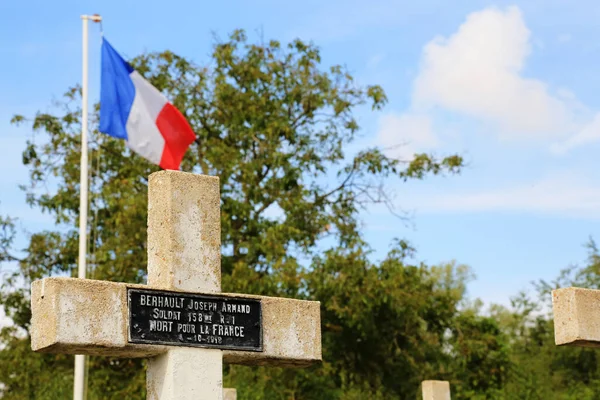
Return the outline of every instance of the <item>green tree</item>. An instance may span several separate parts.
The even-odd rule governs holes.
[[[430,267],[420,263],[412,264],[408,258],[406,242],[398,242],[392,248],[385,259],[377,264],[370,263],[364,250],[364,244],[349,251],[344,249],[331,250],[313,263],[313,269],[308,273],[307,288],[312,297],[322,302],[324,360],[332,379],[331,383],[343,395],[346,391],[357,394],[357,398],[413,399],[422,380],[449,376],[453,360],[445,350],[448,339],[447,334],[459,312],[459,304],[463,297],[468,274],[467,267],[452,264]]]
[[[380,110],[387,101],[381,86],[359,86],[342,66],[322,67],[318,47],[298,40],[284,46],[278,42],[250,43],[243,31],[235,31],[226,41],[216,41],[208,68],[169,52],[145,54],[131,60],[136,69],[165,94],[188,119],[198,137],[182,163],[183,171],[220,176],[222,202],[223,288],[227,291],[319,299],[323,300],[326,364],[304,371],[255,368],[227,367],[229,383],[249,388],[243,395],[251,398],[263,388],[266,398],[335,398],[360,395],[364,389],[379,396],[414,388],[418,378],[413,374],[405,387],[392,375],[438,357],[441,336],[455,310],[458,297],[438,289],[425,266],[405,267],[399,254],[391,254],[380,266],[370,265],[365,257],[367,247],[360,241],[359,212],[372,203],[392,204],[384,183],[387,178],[421,179],[430,174],[457,173],[464,161],[456,154],[439,159],[420,153],[410,160],[390,159],[377,146],[349,152],[360,130],[354,114],[359,107]],[[79,87],[70,88],[54,113],[39,113],[30,118],[15,115],[13,123],[31,123],[32,136],[22,156],[30,171],[30,183],[24,186],[29,204],[53,216],[57,229],[33,234],[21,258],[11,247],[12,229],[9,221],[3,221],[7,237],[1,242],[0,261],[14,261],[19,265],[3,284],[0,300],[17,327],[3,329],[1,359],[11,361],[0,363],[0,381],[4,386],[4,398],[63,398],[60,393],[70,392],[70,357],[32,354],[28,350],[29,308],[28,287],[31,281],[50,275],[73,275],[76,268],[80,141]],[[159,169],[131,153],[122,142],[97,132],[97,104],[91,117],[90,170],[89,277],[114,281],[145,282],[146,240],[147,175]],[[143,361],[91,358],[89,399],[144,398]],[[344,283],[369,294],[360,300],[345,294]],[[427,343],[424,348],[410,337],[414,327]],[[318,253],[317,243],[333,243],[327,254]],[[348,344],[353,334],[365,340],[358,346]],[[351,308],[340,310],[336,302],[349,300]],[[370,370],[381,361],[395,369],[386,372],[383,366]],[[391,353],[395,361],[383,361]],[[386,327],[393,318],[401,321]],[[336,343],[339,334],[346,343]]]
[[[551,291],[556,288],[574,286],[598,289],[600,265],[600,257],[594,242],[588,243],[589,255],[587,264],[582,267],[572,266],[562,271],[556,279],[550,282],[542,281],[535,284],[529,293],[522,292],[512,298],[510,308],[494,306],[490,313],[506,342],[510,362],[502,386],[487,392],[494,394],[483,398],[531,400],[590,400],[598,398],[600,391],[600,366],[596,349],[573,347],[557,347],[554,342],[554,323],[551,313]],[[473,392],[471,397],[464,391],[460,394],[475,399],[482,392]]]

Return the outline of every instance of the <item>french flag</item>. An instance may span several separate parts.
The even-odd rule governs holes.
[[[162,93],[148,82],[125,61],[114,49],[104,37],[102,44],[100,114],[100,131],[117,138],[126,140],[128,147],[136,153],[164,169],[178,170],[182,159],[190,144],[195,140],[196,136],[185,118],[166,98]]]

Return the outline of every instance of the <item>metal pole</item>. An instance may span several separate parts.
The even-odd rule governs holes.
[[[81,136],[80,186],[80,205],[79,228],[79,247],[78,278],[85,279],[86,275],[87,216],[88,206],[88,153],[87,134],[88,112],[88,15],[82,15],[82,109],[81,125],[82,129]],[[84,400],[85,388],[85,355],[75,355],[74,390],[74,400]]]
[[[78,271],[78,278],[86,279],[87,228],[88,202],[88,90],[88,19],[96,22],[100,22],[102,18],[98,15],[89,16],[87,15],[82,15],[82,110],[81,125],[82,129],[81,136],[80,186],[80,205],[79,228],[79,248]],[[75,361],[74,384],[74,400],[84,400],[86,391],[85,378],[85,369],[86,361],[84,355],[75,355]]]

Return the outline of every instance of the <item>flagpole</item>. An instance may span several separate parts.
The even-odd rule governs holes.
[[[88,90],[88,19],[96,22],[100,22],[102,18],[98,15],[81,15],[82,23],[82,85],[81,150],[80,173],[80,204],[79,227],[79,247],[78,270],[78,278],[86,279],[87,228],[88,202]],[[84,400],[86,396],[85,373],[85,366],[86,360],[84,355],[75,355],[74,378],[74,400]]]

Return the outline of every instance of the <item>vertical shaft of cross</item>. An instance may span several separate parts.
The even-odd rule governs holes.
[[[220,195],[218,178],[175,171],[162,171],[150,175],[148,201],[148,284],[161,289],[210,293],[217,293],[221,290],[220,243]],[[223,396],[222,381],[222,351],[217,349],[207,349],[184,347],[177,347],[148,360],[147,383],[147,398],[151,400],[190,400],[194,399],[221,400]]]
[[[219,181],[217,177],[198,175],[175,171],[162,171],[150,175],[148,199],[148,285],[165,289],[193,292],[221,292],[220,196]]]

